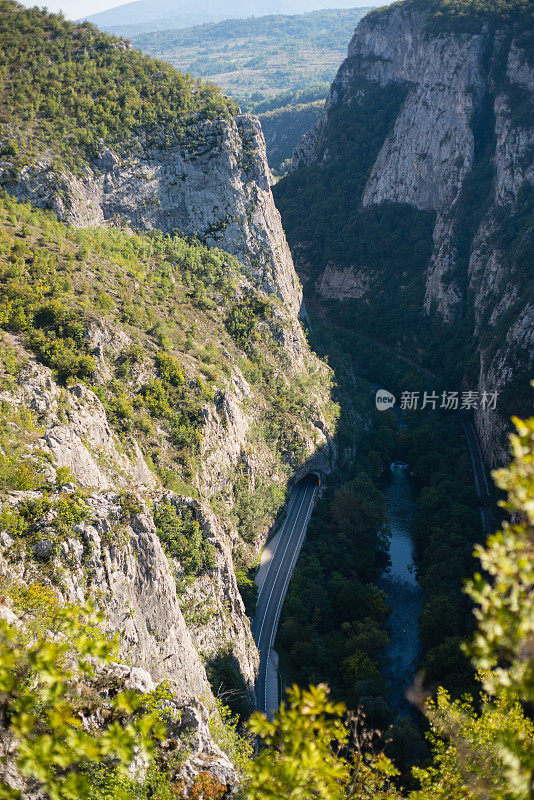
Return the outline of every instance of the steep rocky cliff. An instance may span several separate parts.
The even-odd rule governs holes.
[[[179,146],[161,151],[154,149],[122,157],[101,142],[96,157],[83,166],[81,174],[55,169],[47,158],[23,167],[14,175],[10,164],[4,163],[0,185],[20,200],[28,200],[40,207],[53,209],[61,220],[77,227],[91,227],[109,224],[127,224],[138,230],[158,229],[169,233],[175,230],[187,235],[201,237],[210,245],[219,247],[235,255],[248,265],[255,280],[265,291],[278,294],[287,305],[298,311],[301,303],[301,292],[279,217],[272,198],[264,138],[258,120],[248,115],[238,115],[231,119],[199,122]]]
[[[79,228],[119,223],[141,230],[156,229],[198,237],[237,256],[249,267],[256,283],[298,311],[302,295],[270,188],[270,175],[261,126],[255,117],[239,113],[239,109],[218,92],[130,49],[128,43],[105,36],[89,26],[76,26],[51,16],[32,13],[29,20],[21,7],[9,2],[3,5],[0,57],[3,67],[3,120],[0,147],[0,185],[20,200],[29,200],[39,207],[52,209],[64,221]],[[19,77],[22,63],[34,88]],[[32,115],[32,126],[20,122]],[[55,45],[61,39],[63,50]]]
[[[528,4],[446,4],[410,0],[369,14],[359,24],[327,99],[322,119],[298,147],[294,157],[295,173],[277,188],[277,200],[308,298],[358,329],[400,349],[446,377],[456,388],[500,393],[497,410],[477,411],[477,422],[490,463],[503,459],[503,421],[512,412],[526,413],[531,402],[528,386],[534,350],[534,313],[532,283],[534,166],[534,100],[533,23]],[[306,222],[297,220],[297,205],[305,204],[314,193]]]
[[[3,339],[2,343],[0,469],[2,530],[0,574],[3,594],[9,598],[18,586],[48,585],[63,602],[94,602],[105,611],[108,631],[119,634],[122,657],[129,663],[146,670],[154,685],[171,680],[174,702],[198,719],[203,768],[232,784],[238,779],[202,726],[203,714],[218,715],[211,690],[229,692],[236,710],[250,711],[258,657],[236,578],[249,570],[284,499],[291,476],[312,467],[328,472],[336,455],[332,440],[336,411],[328,399],[330,379],[327,368],[311,355],[294,314],[256,290],[230,255],[174,239],[168,258],[148,256],[155,240],[111,231],[76,232],[43,213],[4,199],[1,233]],[[135,313],[129,300],[137,293]]]
[[[209,733],[208,718],[217,713],[202,657],[210,656],[196,649],[191,635],[197,626],[186,623],[176,586],[181,564],[169,562],[158,536],[152,510],[158,502],[184,503],[173,492],[165,492],[149,469],[136,442],[128,455],[113,432],[99,398],[82,384],[73,384],[67,392],[58,385],[51,370],[37,363],[16,338],[6,333],[1,349],[4,362],[17,363],[15,383],[3,371],[1,399],[5,429],[2,444],[2,531],[0,535],[0,578],[4,604],[22,588],[49,587],[60,602],[82,605],[90,600],[105,612],[105,630],[119,636],[123,664],[113,665],[119,687],[152,693],[163,681],[170,689],[174,706],[182,721],[179,732],[190,744],[179,776],[189,782],[202,772],[209,772],[224,784],[235,785],[239,780],[234,766]],[[253,685],[257,655],[235,579],[229,542],[221,531],[204,523],[203,513],[210,513],[199,504],[198,517],[204,526],[206,540],[214,543],[215,556],[209,578],[215,583],[217,600],[233,623],[211,637],[212,653],[230,640],[249,692]],[[10,453],[16,453],[19,468],[39,479],[16,479],[6,468]],[[26,797],[40,797],[34,786],[25,784],[14,772],[10,784],[23,790]],[[213,618],[222,612],[216,607]]]
[[[328,472],[337,456],[333,439],[338,411],[331,399],[331,370],[310,352],[298,319],[302,294],[270,190],[263,135],[257,121],[242,114],[215,89],[183,76],[91,28],[4,0],[0,5],[2,183],[6,191],[0,199],[0,402],[0,579],[3,598],[15,608],[20,592],[44,585],[60,603],[93,601],[105,614],[108,632],[118,634],[125,683],[133,664],[140,672],[133,681],[153,688],[165,682],[186,724],[179,780],[190,787],[195,775],[207,771],[232,788],[239,782],[227,739],[212,733],[223,726],[214,693],[220,693],[243,717],[251,710],[258,657],[241,593],[250,592],[254,562],[285,500],[289,481],[310,469]]]
[[[29,551],[30,559],[21,558],[21,543],[4,534],[2,553],[4,576],[30,581],[42,579],[42,563],[53,564],[49,579],[57,587],[65,601],[82,603],[98,596],[105,605],[109,630],[121,633],[121,646],[135,664],[149,670],[154,680],[178,679],[179,699],[210,694],[204,669],[194,648],[176,596],[176,581],[172,571],[181,572],[180,563],[167,563],[150,508],[159,501],[180,506],[185,502],[175,493],[164,489],[147,465],[135,440],[128,454],[114,434],[100,399],[81,383],[73,384],[67,392],[58,385],[50,369],[41,365],[8,333],[1,348],[5,358],[11,353],[20,366],[15,386],[4,387],[0,397],[13,421],[28,413],[32,429],[22,460],[30,459],[34,451],[47,463],[42,479],[54,480],[57,469],[68,469],[67,492],[79,486],[86,496],[84,514],[64,539],[44,522]],[[235,580],[230,543],[207,506],[198,501],[194,510],[206,540],[213,543],[216,551],[210,577],[216,602],[228,604],[225,630],[220,630],[218,616],[224,612],[216,607],[212,612],[219,634],[211,637],[211,653],[230,641],[236,646],[236,653],[248,688],[252,688],[257,657]],[[15,508],[27,495],[21,492],[10,497]],[[21,433],[16,421],[12,423],[13,434]],[[200,635],[197,626],[192,626],[195,636]],[[199,648],[208,656],[210,647]],[[135,498],[129,511],[128,498]]]

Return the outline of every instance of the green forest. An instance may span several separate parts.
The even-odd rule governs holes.
[[[293,96],[312,91],[323,100],[339,65],[346,55],[348,45],[357,23],[369,9],[361,7],[352,9],[329,9],[294,15],[276,15],[229,20],[178,30],[164,30],[137,35],[131,43],[146,53],[169,63],[182,72],[213,81],[246,109],[255,108],[261,103],[274,101],[281,107],[284,93]]]
[[[350,448],[357,454],[335,471],[311,518],[307,537],[289,588],[276,641],[284,682],[304,686],[326,680],[334,696],[352,709],[363,708],[367,724],[387,738],[386,750],[408,782],[410,766],[427,756],[424,741],[426,724],[422,716],[408,717],[394,706],[383,666],[387,657],[389,604],[379,579],[388,563],[388,535],[383,488],[390,461],[398,458],[409,463],[417,501],[413,535],[418,582],[422,592],[422,614],[419,620],[420,653],[417,668],[430,692],[442,685],[455,699],[476,690],[475,672],[461,649],[461,642],[473,632],[472,604],[461,588],[474,569],[473,547],[483,539],[472,470],[459,415],[443,411],[405,411],[403,429],[391,412],[372,412],[370,427],[362,433],[350,421],[355,413],[368,413],[372,393],[365,381],[378,377],[399,396],[404,389],[416,390],[429,389],[429,379],[353,332],[311,318],[311,345],[333,365],[337,381],[337,399],[342,410],[338,431],[339,450]],[[440,390],[440,382],[433,381],[431,388]]]
[[[214,86],[180,74],[167,65],[128,48],[125,42],[102,33],[88,23],[76,24],[36,8],[24,9],[11,0],[0,0],[0,119],[4,139],[2,155],[12,158],[15,169],[37,157],[51,147],[54,154],[72,168],[76,166],[77,158],[95,157],[101,143],[113,146],[127,153],[141,144],[162,147],[175,146],[192,123],[236,114],[236,106]]]

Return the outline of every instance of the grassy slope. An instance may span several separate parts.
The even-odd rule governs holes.
[[[75,230],[57,222],[54,216],[4,198],[0,202],[0,325],[21,335],[24,345],[54,370],[61,384],[83,380],[96,391],[126,449],[135,437],[163,485],[190,494],[202,489],[198,476],[201,465],[205,411],[211,409],[216,415],[236,369],[241,371],[251,387],[243,408],[253,421],[247,440],[258,470],[254,497],[249,492],[246,464],[229,477],[232,488],[227,496],[211,497],[221,515],[231,514],[244,540],[253,541],[284,500],[283,486],[293,471],[306,457],[310,421],[320,403],[333,420],[337,412],[327,402],[329,380],[322,365],[308,353],[302,370],[296,371],[281,346],[282,328],[291,324],[280,304],[252,288],[239,261],[225,253],[159,234],[139,235],[116,229]],[[107,378],[89,350],[86,332],[97,321],[113,336],[125,334],[127,339],[118,352],[105,354],[113,377]],[[5,373],[15,375],[20,366],[4,346]],[[272,474],[278,474],[278,489],[273,489]]]
[[[4,160],[7,156],[24,162],[37,157],[48,147],[69,164],[94,155],[101,142],[129,151],[140,144],[164,146],[177,141],[198,118],[214,118],[234,114],[237,108],[213,86],[179,74],[171,67],[127,48],[126,43],[102,33],[87,23],[75,24],[36,8],[26,9],[11,0],[0,0],[0,151]]]
[[[125,444],[135,435],[163,483],[179,490],[183,483],[199,491],[205,409],[217,413],[233,372],[240,370],[251,387],[251,396],[242,404],[253,420],[247,443],[260,465],[254,496],[248,491],[247,466],[241,464],[229,478],[232,497],[217,498],[223,514],[232,512],[244,538],[251,541],[283,500],[283,486],[314,443],[311,422],[322,404],[328,412],[329,379],[325,368],[306,351],[300,368],[295,366],[283,349],[284,331],[296,326],[279,303],[254,290],[242,264],[228,254],[157,233],[140,235],[118,229],[74,230],[41,213],[3,198],[0,223],[1,293],[0,325],[22,335],[25,345],[55,371],[61,384],[82,379],[94,387]],[[0,0],[0,81],[2,85],[0,153],[17,168],[51,150],[64,163],[79,168],[105,142],[125,151],[173,142],[197,119],[233,114],[236,107],[217,90],[125,46],[87,24],[76,25],[37,9],[26,10],[11,0]],[[88,347],[87,330],[100,320],[114,333],[125,332],[130,344],[108,358],[112,379],[106,380]]]

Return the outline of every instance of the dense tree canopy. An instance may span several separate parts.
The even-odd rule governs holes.
[[[88,23],[76,24],[37,8],[25,9],[13,0],[0,0],[0,121],[4,138],[3,154],[25,162],[28,155],[42,155],[44,145],[72,166],[76,165],[76,155],[95,155],[100,142],[126,150],[140,142],[164,147],[174,145],[192,123],[234,114],[237,106],[225,98],[217,88],[176,72],[173,68],[131,49],[126,42],[103,33]]]
[[[505,522],[501,531],[489,537],[487,544],[476,549],[484,574],[477,573],[466,589],[474,602],[478,627],[472,642],[466,647],[483,688],[476,697],[452,701],[445,689],[439,689],[435,698],[426,701],[414,690],[413,699],[423,707],[430,723],[429,739],[434,757],[430,765],[413,770],[420,787],[407,795],[412,800],[530,800],[534,787],[534,676],[532,655],[534,638],[534,420],[515,421],[517,433],[511,437],[513,460],[510,466],[495,473],[496,484],[508,493],[507,509],[514,515],[514,522]],[[330,702],[324,687],[319,686],[303,692],[294,687],[288,694],[288,708],[282,707],[271,722],[257,714],[251,719],[251,729],[269,746],[254,763],[249,797],[255,800],[269,800],[276,797],[358,799],[399,797],[392,781],[396,773],[389,761],[372,749],[369,735],[362,737],[344,708]]]

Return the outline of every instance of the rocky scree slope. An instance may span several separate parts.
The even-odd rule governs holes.
[[[534,251],[534,24],[531,4],[519,2],[458,3],[453,6],[439,1],[408,0],[371,13],[359,23],[345,59],[331,87],[321,120],[299,145],[294,156],[294,173],[276,187],[276,198],[309,302],[353,327],[399,349],[445,377],[453,387],[500,393],[497,410],[477,411],[477,424],[488,460],[494,464],[504,459],[504,421],[512,413],[528,413],[531,400],[528,388],[534,350],[534,321],[532,260]],[[305,220],[299,219],[298,208],[310,206]]]
[[[36,9],[27,10],[10,0],[0,2],[1,127],[0,142],[0,184],[17,198],[54,211],[60,219],[81,228],[112,223],[126,223],[139,230],[159,229],[199,237],[238,256],[249,268],[257,284],[270,293],[278,294],[290,308],[300,309],[301,292],[277,211],[273,203],[263,135],[257,119],[243,113],[216,89],[137,52],[127,42],[105,35],[87,23],[77,25]]]

